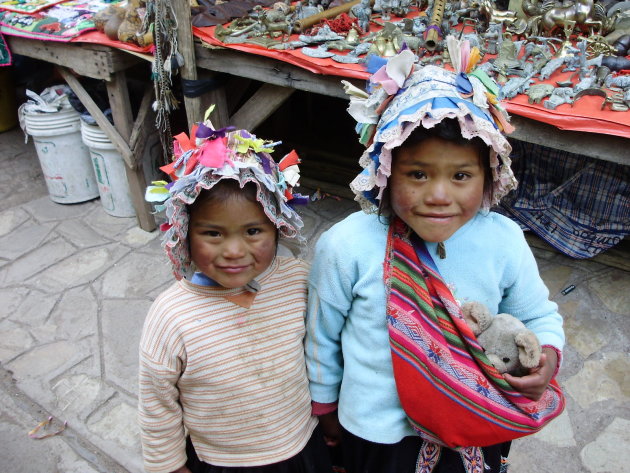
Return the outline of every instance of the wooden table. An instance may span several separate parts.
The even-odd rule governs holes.
[[[194,47],[196,64],[198,69],[231,74],[235,76],[257,80],[265,84],[253,98],[225,122],[240,127],[254,127],[266,118],[295,90],[299,90],[347,99],[341,84],[341,79],[348,80],[363,89],[365,82],[334,76],[316,74],[302,68],[270,58],[230,49],[212,48],[204,47],[199,40],[195,40]],[[533,143],[620,164],[630,165],[630,139],[609,135],[562,130],[550,125],[513,114],[511,123],[517,128],[510,138]]]
[[[70,43],[47,41],[7,35],[5,37],[12,53],[21,55],[55,64],[61,75],[97,122],[99,126],[121,153],[125,162],[128,181],[132,200],[140,228],[151,232],[156,226],[149,204],[143,200],[146,186],[142,160],[146,135],[152,124],[149,117],[151,98],[150,89],[144,97],[135,121],[132,113],[125,71],[142,60],[132,55],[112,47],[95,44],[74,42]],[[114,123],[113,127],[76,78],[75,74],[105,81]]]

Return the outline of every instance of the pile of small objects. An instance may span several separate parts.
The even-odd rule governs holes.
[[[371,54],[390,58],[405,48],[412,49],[421,64],[449,61],[444,46],[444,38],[450,34],[467,39],[488,58],[481,66],[502,85],[501,98],[511,98],[518,94],[528,94],[530,103],[541,103],[545,108],[554,109],[563,103],[572,104],[585,95],[602,96],[602,106],[614,111],[627,111],[630,106],[630,51],[630,3],[618,1],[568,0],[561,3],[550,0],[523,0],[521,13],[501,8],[492,0],[356,0],[344,3],[321,0],[303,0],[296,2],[256,3],[246,14],[216,25],[214,36],[225,44],[247,43],[271,49],[300,50],[306,57],[327,58],[340,63],[363,63]],[[570,78],[551,85],[549,78],[557,72],[571,72]],[[228,4],[247,4],[249,0],[239,0]]]

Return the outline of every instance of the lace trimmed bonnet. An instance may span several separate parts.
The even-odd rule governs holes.
[[[460,41],[449,35],[447,39],[448,51],[455,71],[432,65],[421,66],[415,63],[416,57],[408,48],[390,59],[370,77],[370,91],[365,92],[342,80],[345,90],[350,96],[349,114],[358,122],[356,127],[360,142],[367,146],[359,161],[363,171],[351,182],[350,186],[364,211],[373,213],[381,198],[391,172],[392,150],[401,145],[417,126],[431,128],[446,118],[457,119],[461,128],[462,136],[469,139],[479,136],[490,148],[490,165],[492,169],[493,190],[491,196],[483,199],[482,208],[488,209],[499,202],[502,197],[517,186],[510,165],[511,146],[503,133],[509,133],[514,130],[508,121],[508,116],[497,100],[498,86],[480,67],[474,68],[481,57],[477,48],[470,48],[468,41]]]

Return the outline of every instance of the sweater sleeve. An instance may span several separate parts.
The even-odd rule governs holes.
[[[187,459],[185,451],[185,437],[182,408],[179,402],[179,392],[176,384],[181,374],[182,361],[176,350],[163,343],[155,334],[164,332],[152,329],[151,324],[146,324],[141,338],[139,376],[139,421],[145,469],[152,473],[167,473],[175,470],[184,465]]]
[[[312,400],[321,403],[329,403],[337,401],[343,373],[343,359],[341,347],[341,335],[352,300],[352,284],[338,250],[341,246],[335,243],[335,237],[329,233],[325,233],[318,241],[309,278],[309,289],[305,346],[306,361]]]
[[[531,330],[536,334],[541,344],[553,347],[560,353],[563,348],[565,340],[562,317],[558,312],[558,305],[549,299],[549,292],[539,273],[535,258],[523,235],[521,233],[520,244],[521,252],[514,269],[512,283],[505,289],[504,296],[499,308],[501,312],[509,313],[517,317]]]

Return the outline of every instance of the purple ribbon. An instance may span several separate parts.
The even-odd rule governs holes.
[[[202,123],[200,123],[197,130],[196,134],[196,138],[199,138],[206,139],[204,138],[213,139],[225,137],[226,133],[231,130],[235,129],[235,126],[230,126],[218,129],[219,130],[214,130],[210,127],[209,127]]]
[[[270,155],[266,153],[262,152],[257,154],[260,159],[262,167],[266,175],[267,174],[271,174],[273,169],[272,164],[274,162]]]
[[[431,29],[433,29],[437,31],[438,35],[442,36],[442,32],[440,27],[436,25],[430,25],[425,31],[424,37],[425,35],[425,39]]]

